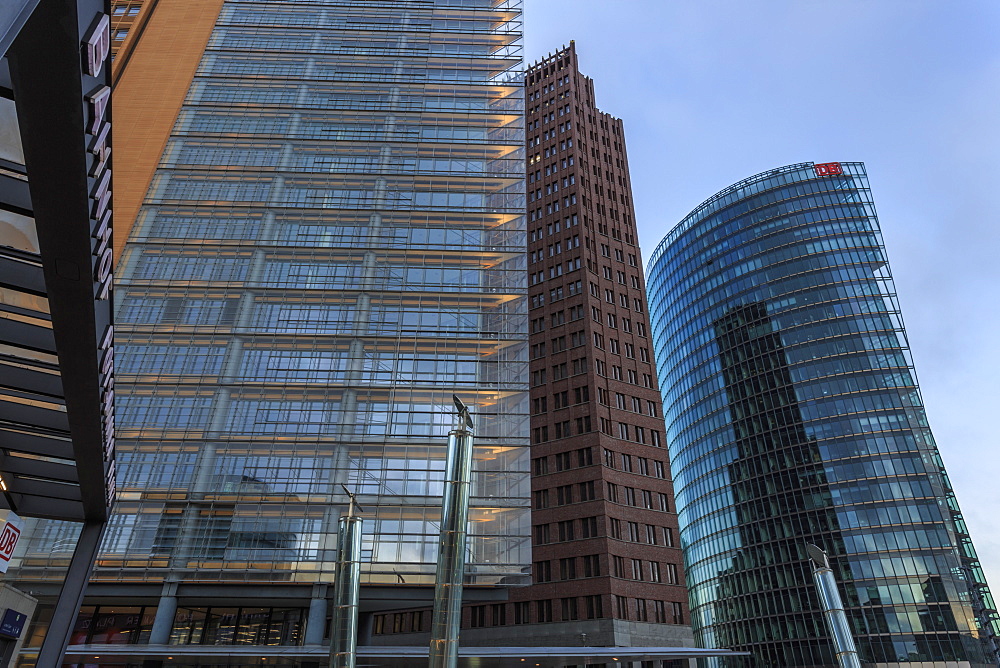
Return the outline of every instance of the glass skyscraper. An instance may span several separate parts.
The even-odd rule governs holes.
[[[475,412],[476,434],[467,587],[526,583],[530,560],[523,98],[521,81],[520,0],[224,0],[119,259],[116,289],[118,500],[74,643],[274,645],[322,641],[327,594],[314,587],[332,582],[338,516],[346,510],[345,485],[364,507],[363,586],[433,584],[448,431],[454,423],[453,393]],[[44,579],[49,558],[39,553],[24,561],[22,579]],[[154,12],[130,57],[134,62],[157,25]],[[123,97],[116,105],[149,104]]]
[[[652,255],[649,273],[650,307],[696,639],[700,645],[751,651],[755,666],[834,665],[833,654],[804,547],[812,542],[829,552],[863,663],[880,665],[919,662],[921,666],[996,665],[989,616],[994,606],[928,424],[916,380],[864,167],[861,163],[804,163],[768,171],[724,189],[697,208],[669,233]]]

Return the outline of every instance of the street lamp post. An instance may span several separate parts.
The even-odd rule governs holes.
[[[338,556],[335,569],[333,617],[331,628],[330,668],[355,668],[357,647],[362,527],[363,519],[355,515],[355,510],[364,512],[356,500],[355,494],[341,485],[349,498],[348,513],[340,517],[338,531]]]
[[[453,668],[457,666],[463,582],[464,578],[473,445],[472,430],[474,426],[468,409],[458,397],[453,396],[460,424],[448,433],[447,466],[442,511],[429,658],[428,668]]]
[[[862,668],[860,663],[852,632],[849,626],[833,572],[826,553],[815,545],[807,544],[806,548],[813,567],[813,575],[826,621],[832,638],[839,668]]]

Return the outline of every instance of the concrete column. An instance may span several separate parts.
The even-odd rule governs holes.
[[[90,576],[93,569],[105,524],[101,522],[85,522],[83,526],[52,613],[51,620],[39,651],[35,666],[59,666],[71,636]]]
[[[163,588],[154,619],[149,641],[151,645],[169,644],[170,635],[175,617],[177,606],[176,590],[178,585],[173,582],[165,582]]]
[[[308,612],[304,644],[309,645],[322,645],[324,641],[327,615],[327,610],[326,587],[321,585],[313,586],[313,591]]]

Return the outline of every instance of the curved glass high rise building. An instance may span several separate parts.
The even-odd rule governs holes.
[[[994,606],[928,424],[916,380],[863,164],[859,163],[804,163],[764,172],[725,189],[698,207],[669,233],[654,252],[649,269],[650,308],[696,639],[703,646],[750,650],[755,666],[834,665],[833,650],[815,592],[805,546],[811,542],[828,551],[864,664],[996,665],[989,616]]]

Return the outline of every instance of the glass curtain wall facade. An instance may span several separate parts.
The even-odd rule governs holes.
[[[332,581],[338,517],[346,510],[345,485],[365,508],[363,584],[430,585],[435,571],[447,431],[454,425],[453,392],[474,410],[477,425],[467,579],[469,585],[517,584],[530,566],[523,102],[521,81],[520,1],[226,0],[118,266],[117,295],[119,501],[103,545],[95,582],[311,583]]]
[[[864,167],[861,163],[801,164],[768,171],[727,188],[697,208],[663,239],[650,260],[650,307],[696,639],[700,645],[752,651],[756,666],[834,665],[833,652],[813,584],[804,545],[814,543],[829,552],[863,662],[876,664],[926,662],[920,665],[995,664],[985,616],[994,606],[924,413]]]

